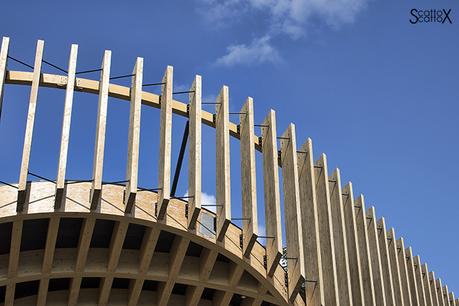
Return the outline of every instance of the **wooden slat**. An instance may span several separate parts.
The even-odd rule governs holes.
[[[440,278],[436,281],[437,288],[436,286],[436,293],[438,297],[440,305],[445,306],[447,305],[444,297],[443,290],[442,282]]]
[[[26,126],[23,148],[21,167],[20,171],[18,189],[18,193],[17,212],[23,212],[23,206],[26,200],[27,179],[29,170],[29,166],[31,149],[37,102],[39,85],[40,81],[42,60],[43,59],[44,41],[39,39],[37,42],[35,57],[33,77],[31,88]]]
[[[7,73],[8,49],[9,51],[9,37],[3,37],[2,42],[2,44],[0,52],[0,119],[1,119],[3,100],[3,98],[4,86]]]
[[[201,108],[202,90],[202,83],[201,76],[197,75],[190,89],[189,110],[189,145],[188,178],[188,194],[192,196],[188,201],[188,227],[195,230],[196,222],[200,214],[201,206],[202,189],[201,185],[202,181],[202,163],[201,146],[202,142],[201,137],[202,133],[201,128],[202,127],[201,118],[202,106]]]
[[[399,263],[398,254],[397,244],[396,240],[395,231],[392,227],[387,234],[389,253],[391,265],[391,271],[393,283],[394,291],[394,295],[396,303],[395,305],[399,305],[403,306],[408,304],[405,303],[403,285],[401,275],[401,268]]]
[[[67,163],[70,132],[74,90],[77,58],[78,49],[78,45],[72,43],[69,62],[68,68],[67,83],[65,97],[64,111],[63,116],[61,137],[58,170],[56,182],[55,209],[59,209],[63,204],[65,197],[65,182]]]
[[[418,298],[420,302],[419,304],[428,306],[427,301],[426,294],[424,286],[422,268],[421,261],[419,256],[415,256],[413,259],[414,261],[415,275],[418,291]]]
[[[229,90],[227,86],[223,86],[217,98],[215,121],[216,129],[216,200],[217,204],[216,215],[216,223],[217,241],[223,241],[229,225],[231,222],[231,207],[230,172],[230,153],[229,130]]]
[[[433,303],[434,306],[442,306],[442,304],[440,302],[440,300],[437,293],[437,281],[435,277],[435,273],[433,271],[429,273],[430,287],[432,295]]]
[[[397,251],[398,260],[400,269],[400,274],[402,283],[404,302],[405,305],[412,305],[413,297],[412,299],[410,282],[409,280],[408,267],[406,259],[404,240],[405,239],[401,238],[400,239],[396,241]]]
[[[91,193],[91,210],[95,210],[100,206],[101,196],[103,173],[104,153],[105,146],[106,124],[107,119],[108,97],[110,79],[111,57],[111,51],[107,50],[104,53],[102,64],[102,70],[99,85],[98,109],[95,144],[93,166],[92,184]]]
[[[314,166],[312,140],[309,137],[306,142],[302,146],[297,154],[298,164],[298,168],[301,218],[301,224],[302,234],[304,238],[303,243],[303,250],[305,261],[306,273],[305,277],[309,282],[305,283],[306,305],[325,305],[325,296],[323,287],[322,266],[320,247],[318,214],[316,186],[316,178]]]
[[[347,243],[346,239],[347,235],[344,217],[344,208],[342,194],[340,171],[339,169],[335,169],[329,181],[331,208],[333,228],[333,238],[334,242],[338,285],[339,295],[339,305],[353,305],[352,296],[352,291],[350,275],[349,260]]]
[[[241,176],[242,206],[243,224],[242,228],[243,254],[246,257],[250,257],[251,252],[258,236],[258,221],[256,179],[256,166],[254,141],[255,137],[254,132],[254,120],[253,99],[248,97],[240,112],[240,144]]]
[[[382,263],[379,242],[376,216],[374,207],[370,207],[367,212],[366,215],[368,227],[368,237],[370,253],[373,278],[375,293],[375,297],[377,305],[386,305],[386,292],[382,267]]]
[[[397,305],[394,290],[394,283],[392,273],[392,264],[389,251],[389,243],[387,235],[387,231],[384,217],[377,222],[378,238],[381,257],[382,271],[384,281],[384,285],[386,298],[386,303],[389,305]]]
[[[158,299],[157,306],[164,306],[168,305],[169,299],[176,281],[176,277],[180,271],[182,264],[184,258],[189,244],[189,239],[180,236],[176,236],[172,245],[170,253],[171,255],[169,263],[169,269],[168,280],[164,283],[160,283],[158,290]]]
[[[159,194],[157,206],[157,216],[160,221],[166,216],[168,204],[170,200],[170,182],[171,160],[172,125],[172,105],[173,97],[172,99],[173,87],[173,66],[167,66],[162,81],[164,83],[161,87],[160,108],[160,135],[159,158],[159,175],[158,182]]]
[[[263,122],[263,127],[261,128],[262,140],[263,166],[264,192],[266,235],[271,238],[266,240],[267,277],[272,277],[280,261],[282,253],[282,238],[281,219],[280,198],[279,181],[278,158],[277,140],[276,119],[274,110],[270,110]]]
[[[128,149],[126,175],[126,185],[124,197],[125,211],[126,213],[130,213],[134,204],[136,196],[138,184],[138,167],[139,151],[140,135],[141,113],[142,88],[143,76],[143,58],[138,57],[134,66],[131,89],[130,93],[131,97],[130,106],[130,114],[128,138]]]
[[[357,231],[357,225],[355,211],[355,207],[352,183],[350,182],[344,186],[342,194],[343,195],[344,215],[346,227],[349,261],[350,271],[352,292],[353,305],[365,305],[364,290],[363,285],[361,261],[359,238]]]
[[[427,305],[433,305],[437,306],[437,305],[434,301],[434,299],[432,293],[431,282],[428,267],[426,263],[425,262],[422,266],[422,279],[424,286],[424,287],[426,294]]]
[[[414,264],[414,261],[412,253],[412,249],[413,248],[409,247],[405,249],[406,256],[405,256],[407,264],[408,273],[408,277],[410,284],[412,302],[417,305],[421,305],[422,301],[420,301],[419,296],[419,291],[418,286],[416,280]]]
[[[12,306],[14,302],[15,282],[13,281],[17,274],[19,261],[21,244],[23,224],[23,220],[17,220],[13,222],[11,237],[11,241],[8,262],[8,277],[11,281],[7,286],[5,296],[5,301],[4,306]]]
[[[451,306],[455,306],[456,303],[454,294],[453,292],[449,292],[449,298],[450,304]]]
[[[364,287],[365,305],[376,305],[375,291],[374,288],[373,275],[371,261],[371,255],[369,247],[369,243],[367,225],[364,198],[362,194],[355,200],[356,219],[359,244],[359,250],[361,258],[362,276]]]
[[[288,292],[290,302],[294,301],[304,280],[305,275],[304,252],[302,247],[303,243],[303,237],[301,227],[302,222],[301,217],[298,174],[297,151],[295,129],[294,124],[290,124],[288,128],[283,134],[280,142],[281,146],[281,155],[283,183],[284,205],[284,220],[286,232],[286,239],[288,274]]]
[[[320,246],[322,266],[323,287],[322,287],[325,293],[325,303],[329,305],[338,305],[339,303],[336,270],[335,254],[333,236],[333,227],[330,200],[329,184],[327,162],[325,154],[322,154],[318,161],[317,160],[314,166],[316,191],[317,196],[318,218],[320,240]]]
[[[445,306],[451,306],[451,303],[449,297],[449,292],[448,287],[446,284],[443,288],[443,294],[445,302]]]

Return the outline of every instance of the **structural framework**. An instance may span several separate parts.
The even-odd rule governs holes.
[[[291,123],[281,137],[277,136],[275,112],[271,110],[261,124],[254,124],[253,100],[249,97],[238,114],[239,123],[229,121],[229,89],[224,85],[214,103],[215,113],[202,111],[201,76],[196,76],[188,92],[173,92],[173,67],[167,66],[161,83],[143,84],[143,58],[137,58],[131,75],[117,76],[110,75],[111,51],[105,51],[100,69],[77,71],[77,45],[72,45],[68,68],[62,69],[43,59],[44,41],[37,41],[35,61],[32,66],[9,55],[9,38],[3,38],[0,55],[0,111],[5,84],[30,85],[30,97],[18,184],[4,183],[0,186],[0,301],[4,305],[304,305],[423,305],[448,306],[459,305],[453,294],[404,243],[403,238],[397,238],[394,229],[387,229],[384,218],[377,219],[374,207],[366,209],[363,195],[354,197],[351,182],[342,187],[339,169],[329,172],[325,154],[314,160],[311,138],[297,148],[295,126]],[[38,93],[41,86],[65,90],[65,97],[58,165],[55,179],[50,180],[30,172],[29,165]],[[66,170],[74,90],[98,95],[98,110],[92,179],[84,181],[69,181],[66,176]],[[102,179],[108,97],[130,101],[130,116],[126,178],[124,182],[106,182]],[[138,186],[138,162],[142,104],[160,110],[158,186],[147,190]],[[202,203],[201,176],[202,124],[216,128],[216,203]],[[188,197],[175,197],[179,171],[171,175],[171,146],[173,114],[188,118],[177,169],[185,155],[188,140]],[[241,178],[234,180],[242,184],[242,218],[232,218],[231,213],[230,136],[240,139]],[[256,154],[262,155],[264,205],[266,234],[260,235],[257,215]],[[12,71],[6,66],[12,60],[29,67],[33,71]],[[124,77],[132,78],[131,88],[109,82]],[[44,63],[62,71],[59,75],[41,72]],[[77,77],[85,73],[100,73],[100,81]],[[189,94],[189,101],[185,103],[174,100],[174,94]],[[147,91],[147,86],[161,86],[161,95]],[[232,223],[237,219],[242,220],[242,228]],[[255,127],[260,128],[260,136],[255,135]],[[281,222],[281,202],[285,221]],[[280,186],[279,167],[281,167],[282,186]],[[215,206],[215,213],[205,206]],[[285,231],[286,242],[281,241]],[[283,201],[279,189],[283,188]]]

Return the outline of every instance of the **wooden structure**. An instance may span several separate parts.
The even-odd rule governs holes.
[[[7,84],[25,85],[31,88],[21,167],[18,171],[19,183],[0,185],[0,304],[5,305],[310,305],[316,306],[355,305],[459,305],[453,294],[404,243],[403,238],[397,238],[393,229],[387,229],[384,218],[378,220],[374,208],[366,209],[363,195],[354,198],[351,182],[342,187],[339,169],[328,172],[326,155],[321,155],[315,162],[311,138],[298,148],[295,126],[291,123],[281,137],[277,136],[275,111],[270,111],[262,123],[260,137],[255,134],[253,98],[248,98],[240,112],[238,124],[229,120],[229,89],[224,85],[215,103],[215,114],[203,110],[201,76],[196,76],[190,88],[188,103],[181,102],[173,98],[173,68],[168,66],[160,83],[160,96],[143,89],[143,58],[137,58],[132,74],[132,85],[128,87],[110,83],[111,52],[105,51],[98,80],[79,78],[77,67],[77,46],[72,44],[67,75],[42,73],[44,42],[38,40],[33,72],[15,71],[7,69],[9,38],[3,38],[0,55],[0,112],[3,101],[3,93]],[[29,164],[39,87],[65,89],[65,101],[56,181],[30,181]],[[66,168],[74,91],[97,94],[99,99],[92,180],[68,182]],[[130,114],[126,181],[122,183],[106,183],[102,180],[108,97],[130,101]],[[160,109],[158,188],[145,189],[138,187],[141,104]],[[173,129],[173,114],[189,119],[188,197],[176,197],[171,182],[171,141]],[[201,136],[201,124],[216,128],[216,212],[208,211],[201,201],[201,153],[205,148]],[[230,136],[240,139],[242,199],[242,228],[233,224],[231,215]],[[257,203],[256,166],[263,168],[264,203]],[[259,232],[258,205],[265,205],[266,236]],[[257,151],[261,152],[262,165],[255,164]],[[282,231],[286,238],[286,253],[283,248]],[[282,223],[281,204],[286,218]],[[279,166],[283,183],[280,187]],[[259,243],[260,236],[267,241]]]

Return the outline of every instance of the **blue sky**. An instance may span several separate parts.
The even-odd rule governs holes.
[[[356,193],[365,193],[367,206],[375,205],[378,216],[385,216],[388,226],[395,227],[397,235],[405,237],[406,242],[452,290],[459,290],[459,268],[455,254],[459,253],[457,233],[459,170],[458,106],[459,96],[459,2],[455,0],[434,1],[356,0],[227,0],[149,1],[31,1],[27,3],[12,0],[3,5],[4,14],[0,20],[0,35],[11,37],[11,55],[32,64],[37,39],[45,39],[45,59],[66,68],[71,43],[79,44],[78,71],[99,67],[104,49],[112,50],[112,76],[131,73],[137,55],[145,58],[144,81],[150,83],[159,81],[167,64],[174,65],[175,89],[188,89],[196,73],[203,75],[203,94],[206,100],[213,100],[224,83],[230,86],[231,111],[238,111],[248,95],[254,97],[256,122],[260,123],[271,107],[277,111],[278,133],[282,133],[291,121],[296,124],[298,146],[309,137],[313,139],[316,157],[323,152],[327,154],[330,172],[336,167],[340,167],[344,182],[352,180]],[[30,170],[54,178],[56,174],[64,91],[40,89],[35,135]],[[0,180],[17,182],[29,90],[23,87],[6,86],[4,112],[0,124]],[[76,93],[70,143],[68,178],[88,179],[91,174],[97,96]],[[128,104],[110,98],[107,143],[107,152],[104,180],[124,180],[127,140]],[[158,110],[142,108],[140,185],[152,187],[157,183]],[[411,8],[451,8],[453,24],[409,24]],[[204,127],[204,137],[210,139],[203,149],[204,190],[211,196],[215,188],[212,176],[214,164],[213,130]],[[176,124],[173,140],[175,164],[185,119],[174,117]],[[238,143],[232,140],[232,176],[239,178]],[[237,178],[233,183],[234,216],[238,216],[240,187]],[[185,193],[186,176],[181,177],[180,193]],[[11,63],[10,69],[27,69]],[[44,67],[46,72],[59,73],[49,67]],[[119,80],[119,84],[128,84],[130,80]],[[98,79],[97,74],[88,77]]]

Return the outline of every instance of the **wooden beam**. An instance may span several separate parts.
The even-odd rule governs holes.
[[[158,179],[159,185],[157,209],[157,216],[158,220],[162,220],[166,216],[167,208],[170,198],[170,183],[171,161],[172,124],[172,109],[173,77],[173,66],[167,66],[162,81],[164,83],[161,87],[160,108],[160,135],[159,158],[159,177]]]
[[[176,281],[176,278],[180,271],[182,264],[184,258],[189,244],[189,239],[179,236],[175,236],[170,253],[169,269],[168,280],[164,283],[160,283],[158,290],[158,299],[157,306],[164,306],[168,305],[169,299]]]
[[[394,283],[392,273],[392,264],[389,251],[389,242],[387,238],[387,231],[384,217],[377,222],[377,230],[381,259],[382,271],[384,282],[386,301],[387,305],[397,305],[394,290]]]
[[[217,99],[215,120],[216,130],[216,199],[217,203],[216,216],[216,223],[217,241],[223,241],[231,219],[231,207],[230,172],[230,153],[229,130],[229,90],[227,86],[223,86]]]
[[[283,178],[284,210],[284,220],[286,232],[287,263],[288,269],[288,294],[290,302],[294,301],[299,291],[302,284],[305,280],[305,271],[304,252],[301,246],[304,245],[301,227],[302,222],[301,217],[298,174],[297,153],[296,137],[295,132],[295,126],[291,123],[288,128],[284,133],[280,141],[281,147],[282,174]]]
[[[386,296],[386,291],[384,278],[382,268],[382,262],[379,243],[378,234],[377,223],[375,211],[374,207],[370,207],[367,211],[366,215],[368,227],[368,238],[369,242],[370,256],[372,268],[373,278],[375,293],[375,298],[378,305],[387,305]]]
[[[101,75],[99,85],[98,109],[95,144],[93,166],[92,185],[90,197],[91,206],[91,210],[95,210],[99,207],[101,199],[103,172],[105,141],[107,116],[108,100],[108,96],[110,79],[111,57],[111,51],[105,50],[103,59]]]
[[[203,283],[207,282],[209,278],[215,264],[218,255],[218,251],[207,249],[206,247],[201,255],[200,262],[200,267],[199,278]],[[188,286],[186,294],[186,306],[197,306],[200,301],[202,294],[204,290],[204,286]]]
[[[8,261],[8,278],[10,281],[6,288],[5,299],[4,306],[11,306],[14,304],[15,294],[15,281],[13,281],[17,274],[20,255],[21,242],[23,225],[23,220],[14,220],[12,227],[11,240],[9,256]]]
[[[138,184],[138,165],[139,153],[140,135],[141,113],[142,90],[143,74],[143,58],[138,57],[134,66],[131,89],[130,93],[131,97],[130,106],[130,114],[128,138],[128,153],[127,157],[126,184],[125,192],[124,196],[125,212],[130,213],[135,202]]]
[[[202,181],[202,157],[201,152],[202,138],[201,140],[202,130],[201,115],[202,109],[201,105],[202,93],[202,83],[201,76],[197,75],[190,89],[189,110],[189,151],[188,174],[188,193],[192,196],[188,201],[188,227],[191,229],[195,229],[201,208],[201,201],[202,189],[201,185]]]
[[[8,50],[9,52],[9,37],[3,37],[2,42],[2,44],[0,52],[0,119],[1,119],[3,100],[4,85],[5,83],[7,72]]]
[[[339,169],[335,169],[329,181],[332,220],[333,226],[333,237],[335,249],[335,254],[339,295],[339,305],[353,305],[352,296],[352,289],[350,275],[349,260],[347,242],[347,235],[344,214],[344,208],[342,194],[340,171]]]
[[[425,305],[425,306],[429,305],[427,302],[426,294],[424,286],[422,268],[421,261],[419,256],[416,256],[412,259],[414,260],[415,276],[416,281],[418,290],[418,298],[420,302],[419,304],[421,305]]]
[[[282,239],[281,216],[280,201],[279,178],[278,160],[277,137],[276,118],[274,109],[270,111],[263,122],[261,130],[262,137],[263,169],[264,190],[265,216],[266,236],[273,237],[266,240],[266,250],[267,276],[272,278],[277,268],[282,255]]]
[[[41,75],[41,68],[43,56],[44,44],[44,40],[38,40],[37,43],[35,57],[33,77],[31,88],[26,126],[24,140],[22,157],[18,188],[18,192],[17,211],[22,213],[24,204],[26,200],[27,179],[29,170],[30,157],[36,110],[37,101]]]
[[[86,262],[95,225],[95,218],[85,218],[83,222],[82,229],[80,233],[78,245],[77,250],[77,256],[75,266],[75,273],[78,275],[83,271],[86,264]],[[77,276],[72,278],[70,286],[69,298],[68,305],[73,306],[77,305],[80,289],[82,277],[81,276]]]
[[[399,252],[397,248],[396,236],[395,235],[395,231],[392,227],[387,234],[389,252],[391,267],[391,273],[393,282],[394,292],[395,301],[396,301],[395,305],[402,305],[400,306],[410,305],[405,303],[404,294],[404,290],[401,275],[401,267],[399,263],[398,254]]]
[[[349,261],[350,271],[352,291],[353,305],[365,305],[365,301],[363,284],[361,260],[359,239],[357,229],[354,198],[352,183],[350,182],[344,186],[342,194],[343,195],[344,215],[346,227]]]
[[[339,305],[339,297],[336,270],[336,266],[335,257],[332,216],[330,198],[328,171],[326,155],[322,154],[318,161],[317,160],[314,166],[316,191],[317,197],[319,233],[320,237],[320,246],[322,265],[322,271],[323,283],[322,287],[325,293],[325,303],[329,305]]]
[[[396,241],[396,244],[398,253],[397,253],[400,270],[400,274],[402,283],[404,302],[405,305],[413,305],[412,303],[413,299],[412,297],[408,271],[408,267],[406,259],[404,240],[405,239],[401,238],[400,239]]]
[[[426,294],[427,305],[437,305],[434,301],[433,295],[432,294],[431,281],[427,264],[425,262],[422,266],[422,279],[424,286],[424,287]]]
[[[449,292],[448,287],[446,284],[443,288],[443,294],[445,302],[445,305],[447,306],[451,306],[451,303],[449,297]]]
[[[234,288],[238,285],[243,274],[244,270],[241,266],[234,263],[231,266],[229,273],[229,279],[228,283],[230,288]],[[213,304],[216,306],[228,306],[230,303],[233,296],[233,292],[228,291],[224,292],[222,291],[218,291],[214,296],[213,300]]]
[[[254,121],[253,98],[248,97],[240,112],[240,135],[241,173],[242,209],[243,223],[242,230],[243,252],[244,257],[249,258],[254,245],[258,236],[258,220],[257,201],[256,178],[256,166],[254,141],[255,137],[254,132]]]
[[[437,279],[436,284],[437,285],[436,292],[437,295],[440,303],[440,305],[445,306],[447,305],[444,297],[442,283],[441,278]]]
[[[429,273],[430,287],[432,295],[433,303],[434,306],[443,306],[443,304],[439,302],[441,301],[438,296],[437,291],[437,281],[435,277],[435,273],[433,271]]]
[[[405,249],[407,265],[408,273],[408,277],[410,284],[411,293],[412,301],[415,305],[421,305],[422,301],[419,298],[419,292],[418,285],[417,285],[415,272],[414,263],[412,252],[412,247],[408,247]]]
[[[160,234],[160,230],[153,228],[149,227],[143,237],[142,246],[140,250],[139,259],[139,268],[138,275],[139,277],[134,280],[134,284],[130,288],[128,304],[129,306],[133,306],[137,305],[141,294],[144,282],[144,275],[148,270],[150,266],[152,258],[153,257],[157,242]]]
[[[364,198],[362,194],[356,199],[355,204],[356,218],[358,238],[359,242],[359,251],[361,256],[362,278],[364,286],[364,290],[365,302],[366,305],[377,305],[376,301],[374,284],[371,260],[371,255],[369,247],[369,243],[367,225]]]
[[[325,305],[325,297],[323,285],[322,268],[322,264],[320,248],[319,226],[317,200],[316,185],[316,178],[314,166],[312,140],[309,137],[297,153],[300,201],[302,237],[308,237],[303,240],[303,252],[305,260],[305,278],[313,282],[305,283],[305,296],[307,305]]]
[[[455,306],[456,303],[454,294],[453,292],[449,292],[449,298],[450,304],[451,306]]]
[[[55,209],[60,209],[65,199],[65,183],[68,153],[68,149],[70,134],[71,121],[73,101],[76,67],[77,63],[78,45],[72,43],[67,76],[67,81],[65,97],[64,111],[63,116],[61,137],[58,170],[56,182],[55,205]]]

